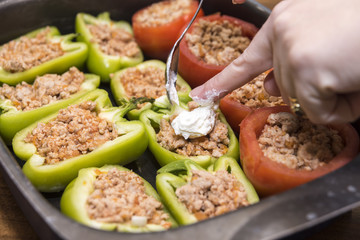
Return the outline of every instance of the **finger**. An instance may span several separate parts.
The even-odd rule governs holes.
[[[231,91],[242,86],[255,77],[272,67],[272,50],[271,43],[273,38],[271,29],[272,27],[271,18],[269,18],[255,36],[245,51],[222,71],[209,80],[207,82],[191,91],[190,96],[205,99],[211,96],[215,100],[219,99]]]
[[[360,108],[358,107],[360,103],[360,92],[357,92],[344,95],[333,93],[333,95],[326,98],[316,97],[312,97],[308,96],[308,98],[305,104],[300,104],[309,119],[313,122],[319,124],[339,123],[343,123],[352,122],[358,119],[360,115]]]
[[[276,82],[275,79],[273,71],[271,71],[266,77],[264,80],[264,88],[267,93],[272,96],[281,96],[281,94]]]

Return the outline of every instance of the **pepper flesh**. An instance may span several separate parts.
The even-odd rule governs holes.
[[[174,152],[168,150],[164,148],[157,142],[156,131],[159,128],[161,119],[164,118],[169,118],[169,116],[175,114],[173,113],[179,110],[173,107],[172,111],[167,113],[161,112],[156,112],[151,110],[147,110],[143,112],[140,116],[140,120],[144,123],[149,140],[149,148],[152,153],[160,165],[163,166],[171,162],[179,160],[190,159],[194,161],[203,167],[206,167],[210,165],[215,162],[217,158],[208,155],[192,156],[188,157],[188,156],[178,154]],[[228,156],[239,160],[239,144],[237,139],[234,133],[231,128],[226,121],[225,117],[219,112],[219,118],[222,123],[226,124],[228,131],[229,140],[230,140],[227,152],[222,156]]]
[[[127,69],[123,69],[115,73],[111,78],[110,86],[114,97],[117,104],[121,106],[123,99],[129,100],[129,97],[125,90],[121,80],[122,75],[126,74]],[[190,101],[189,93],[191,90],[190,86],[182,79],[180,75],[177,75],[177,81],[176,83],[179,89],[178,94],[180,102],[186,103]],[[159,107],[158,101],[155,100],[153,104],[149,102],[143,106],[139,109],[130,110],[127,114],[128,119],[139,119],[141,113],[147,109],[151,109],[155,110]],[[152,67],[162,70],[164,70],[164,76],[165,72],[166,65],[162,61],[156,60],[149,60],[135,66],[136,69],[143,70]],[[167,103],[163,106],[159,106],[166,108],[171,104]],[[165,88],[165,78],[164,80],[164,90]],[[159,101],[162,101],[159,97]]]
[[[100,85],[100,80],[99,76],[92,74],[85,74],[85,80],[82,84],[79,91],[71,96],[70,98],[63,99],[43,106],[32,110],[26,111],[18,110],[13,105],[10,100],[0,100],[0,134],[6,144],[10,145],[13,138],[16,133],[22,129],[37,121],[46,116],[51,114],[68,105],[80,98],[91,91],[96,89]]]
[[[75,38],[76,34],[61,35],[59,31],[56,27],[49,27],[50,31],[48,35],[49,41],[59,42],[61,43],[61,47],[65,54],[61,56],[43,63],[30,69],[26,70],[22,72],[11,73],[4,70],[0,66],[0,83],[5,83],[9,85],[15,85],[24,81],[30,83],[34,81],[37,76],[43,75],[47,73],[56,73],[60,74],[66,71],[73,66],[80,68],[82,67],[87,57],[88,52],[88,48],[86,44],[78,42],[72,42],[71,40]],[[36,36],[39,32],[43,31],[47,28],[45,27],[33,31],[24,35],[25,36],[31,38]],[[19,39],[15,39],[16,42]]]
[[[58,113],[48,116],[22,130],[16,134],[13,140],[13,149],[15,154],[21,159],[26,161],[23,167],[23,172],[38,190],[45,192],[55,192],[63,190],[70,181],[74,179],[81,168],[90,167],[99,167],[105,164],[119,164],[124,165],[138,158],[146,149],[148,142],[146,133],[143,124],[139,121],[128,121],[122,117],[134,106],[129,105],[122,108],[112,107],[111,102],[105,90],[98,89],[89,93],[72,104],[76,104],[91,100],[97,103],[96,109],[101,117],[113,122],[118,130],[119,136],[113,140],[105,143],[86,155],[82,155],[75,157],[53,164],[44,165],[45,158],[37,154],[37,149],[33,143],[26,143],[24,140],[29,133],[36,127],[39,122],[46,123],[50,121],[56,117]]]
[[[133,35],[132,29],[130,24],[125,21],[121,21],[115,22],[111,20],[108,12],[104,12],[95,17],[91,15],[84,13],[78,13],[76,17],[75,26],[76,32],[79,33],[78,40],[87,44],[89,48],[89,54],[87,60],[87,66],[90,72],[100,75],[102,82],[110,82],[110,74],[120,69],[127,67],[133,66],[143,61],[143,55],[139,47],[139,55],[134,57],[120,56],[108,55],[104,53],[100,50],[99,45],[92,40],[93,36],[87,26],[87,24],[105,24],[116,28],[121,29]]]
[[[82,224],[95,228],[105,230],[115,230],[126,232],[138,232],[161,231],[166,229],[160,225],[152,224],[147,224],[142,227],[138,227],[127,224],[106,223],[97,221],[90,218],[86,210],[86,203],[87,199],[93,190],[93,183],[100,172],[106,172],[113,168],[116,168],[121,171],[130,171],[129,169],[116,165],[106,165],[100,168],[91,168],[81,169],[77,178],[72,181],[66,188],[61,198],[60,205],[62,213]],[[146,194],[153,197],[157,200],[161,202],[161,199],[155,190],[148,182],[143,179],[145,187]],[[168,211],[164,205],[164,211],[170,215],[168,220],[171,224],[171,227],[176,227],[177,224]]]
[[[158,174],[156,178],[156,186],[159,194],[162,198],[164,203],[173,215],[177,222],[181,225],[188,225],[199,221],[186,207],[178,198],[175,193],[176,189],[187,184],[187,182],[191,180],[192,176],[192,170],[206,170],[192,160],[181,160],[179,161],[173,162],[166,165],[158,170]],[[211,165],[210,165],[207,171],[212,173],[223,170],[228,172],[234,176],[244,187],[247,194],[247,199],[250,204],[253,204],[259,201],[259,198],[253,187],[246,177],[235,159],[228,157],[221,157]]]

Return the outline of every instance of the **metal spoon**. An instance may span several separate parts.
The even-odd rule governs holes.
[[[193,17],[181,35],[175,43],[169,54],[168,58],[167,58],[165,75],[167,96],[171,105],[174,103],[178,105],[179,105],[179,101],[176,89],[176,84],[178,68],[179,52],[179,48],[180,42],[184,36],[195,19],[197,15],[200,10],[203,0],[200,0],[198,7]]]

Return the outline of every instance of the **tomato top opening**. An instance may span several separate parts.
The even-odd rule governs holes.
[[[221,28],[223,24],[227,24],[230,28],[225,30],[228,31],[232,27],[234,32],[241,28],[241,36],[252,40],[258,30],[253,24],[244,21],[230,16],[217,14],[212,15],[206,16],[199,18],[192,24],[180,45],[179,64],[179,73],[189,84],[193,88],[202,84],[225,68],[233,59],[228,59],[228,54],[229,52],[238,54],[238,52],[230,49],[224,50],[216,56],[210,56],[214,59],[220,59],[220,65],[215,64],[211,61],[207,62],[195,55],[189,47],[187,37],[190,37],[191,34],[195,32],[198,25],[203,21],[213,23],[217,23]],[[204,49],[199,49],[198,52],[211,52]],[[217,33],[211,34],[212,37],[216,37]],[[224,64],[223,58],[227,59],[226,63]],[[218,40],[216,44],[222,44]],[[213,39],[209,39],[210,42]]]
[[[156,3],[140,10],[135,13],[132,18],[132,25],[135,38],[141,48],[148,57],[159,59],[165,61],[167,58],[169,53],[179,36],[179,33],[183,26],[188,24],[197,10],[198,5],[198,1],[189,1],[189,5],[177,7],[177,4],[184,1],[164,1],[162,2]],[[205,15],[202,9],[198,12],[198,17]],[[150,25],[149,22],[153,22]]]

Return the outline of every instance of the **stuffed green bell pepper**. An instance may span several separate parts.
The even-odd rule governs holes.
[[[77,178],[72,181],[66,188],[61,198],[60,205],[62,213],[80,223],[94,228],[111,231],[132,232],[140,232],[161,231],[178,226],[177,224],[161,202],[160,198],[154,188],[145,180],[133,172],[126,168],[115,165],[107,165],[100,168],[91,168],[81,169]]]
[[[124,99],[128,100],[134,97],[137,98],[143,97],[155,99],[153,103],[149,102],[141,105],[136,109],[131,111],[126,115],[130,119],[138,119],[142,111],[149,109],[157,110],[159,108],[168,108],[170,104],[167,99],[165,85],[166,82],[165,77],[165,72],[166,64],[158,60],[149,60],[135,66],[118,71],[112,75],[110,84],[112,92],[116,102],[118,103]],[[180,101],[186,103],[190,101],[189,93],[191,90],[190,86],[182,79],[180,75],[177,75],[177,84],[178,96]]]
[[[6,144],[10,145],[15,134],[22,129],[48,115],[53,113],[75,101],[89,92],[96,89],[100,83],[100,77],[93,74],[85,74],[81,72],[75,67],[71,67],[70,70],[61,75],[53,74],[46,74],[37,78],[32,86],[24,82],[13,87],[5,84],[0,88],[0,134]]]
[[[56,192],[64,189],[68,183],[76,177],[79,170],[86,167],[98,167],[107,164],[119,164],[124,165],[136,159],[146,150],[148,142],[146,133],[143,124],[139,121],[128,121],[123,118],[124,114],[135,106],[135,102],[122,107],[112,107],[111,102],[105,90],[98,89],[91,92],[79,99],[70,106],[42,119],[20,131],[16,134],[13,140],[13,149],[15,154],[21,159],[26,161],[23,167],[23,172],[38,190],[45,192]]]
[[[180,225],[185,225],[194,223],[202,220],[220,215],[258,202],[259,198],[253,187],[246,177],[235,159],[228,157],[221,157],[216,161],[206,170],[191,160],[182,160],[170,163],[159,169],[156,179],[156,185],[158,192],[166,206]]]
[[[87,61],[87,66],[90,72],[97,74],[101,76],[102,81],[109,82],[111,73],[123,68],[135,65],[143,61],[143,55],[133,36],[133,32],[130,24],[125,21],[120,21],[116,22],[111,20],[108,12],[104,12],[95,17],[85,13],[78,13],[76,17],[75,28],[76,32],[79,33],[78,40],[87,44],[89,48],[89,55]]]
[[[30,83],[34,81],[36,77],[49,73],[62,73],[68,70],[71,66],[82,67],[87,57],[88,49],[86,44],[72,41],[76,34],[60,35],[59,30],[55,27],[51,26],[38,29],[9,42],[1,46],[0,47],[0,84],[5,83],[11,85],[15,85],[24,81]]]
[[[204,167],[211,165],[215,160],[222,156],[228,156],[239,160],[239,143],[234,133],[225,118],[219,110],[217,110],[216,121],[215,125],[209,134],[191,139],[186,139],[180,135],[176,135],[171,123],[171,122],[182,110],[187,108],[184,104],[180,102],[180,107],[175,103],[167,113],[164,109],[160,112],[156,112],[152,110],[145,110],[140,116],[140,120],[144,123],[149,140],[149,148],[160,165],[163,166],[173,161],[185,159],[190,159]],[[191,105],[195,102],[189,102],[188,105]]]

